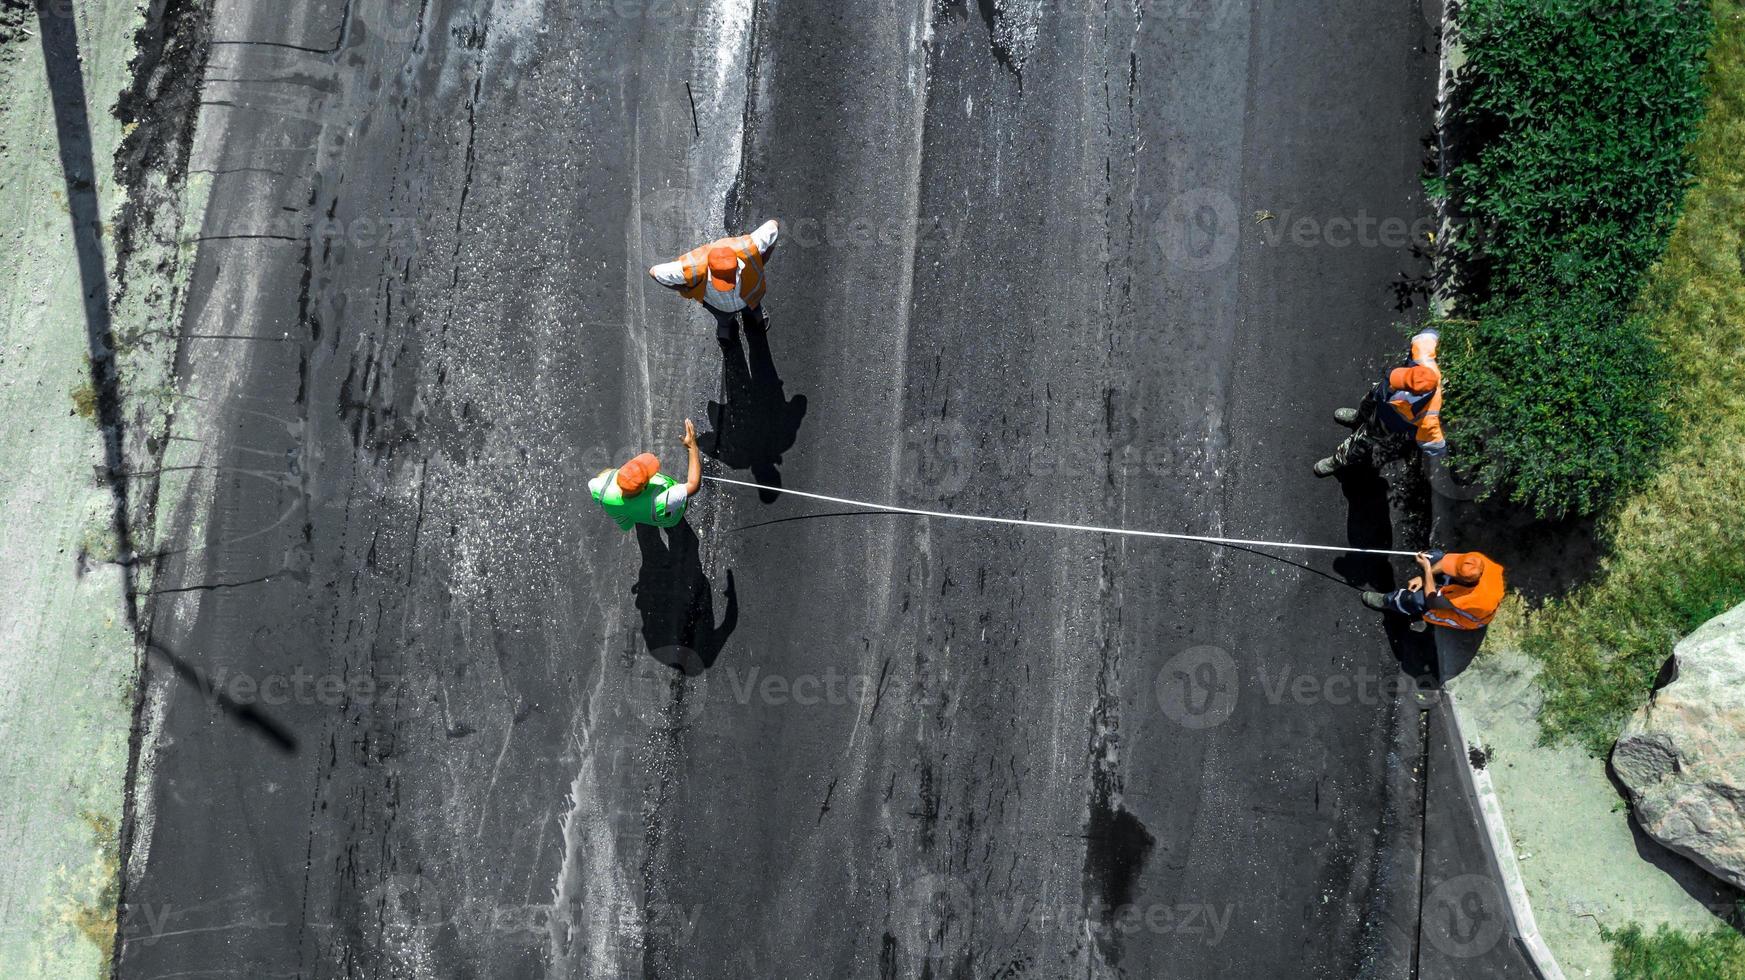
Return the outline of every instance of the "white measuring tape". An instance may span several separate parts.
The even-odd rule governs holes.
[[[1210,544],[1415,557],[1417,552],[1230,538],[1144,530],[1060,523],[935,511],[873,503],[705,475],[705,481],[789,495],[883,512],[964,521],[1136,537],[1200,542]]]

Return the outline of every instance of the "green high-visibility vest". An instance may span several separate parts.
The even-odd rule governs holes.
[[[679,482],[664,474],[656,473],[641,492],[632,497],[626,497],[616,481],[617,469],[611,469],[604,472],[589,484],[593,497],[622,529],[627,531],[637,524],[644,524],[662,528],[671,528],[682,522],[688,501],[670,510],[659,501],[663,493]]]

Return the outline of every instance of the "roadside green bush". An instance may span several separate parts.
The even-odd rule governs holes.
[[[1667,437],[1662,355],[1645,319],[1628,312],[1676,224],[1692,172],[1690,148],[1705,108],[1704,65],[1715,19],[1704,0],[1464,0],[1456,14],[1466,61],[1456,75],[1452,127],[1457,165],[1432,189],[1449,197],[1452,212],[1462,218],[1455,240],[1464,300],[1479,313],[1477,322],[1449,328],[1444,365],[1449,371],[1448,421],[1452,467],[1544,518],[1596,515],[1646,480]]]
[[[1594,290],[1563,296],[1545,290],[1508,302],[1491,303],[1495,311],[1473,321],[1449,321],[1444,324],[1441,362],[1445,372],[1446,416],[1455,470],[1485,486],[1505,488],[1510,500],[1545,518],[1592,513],[1623,492],[1641,487],[1652,473],[1658,455],[1668,439],[1665,359],[1642,317],[1624,313]]]
[[[1466,59],[1457,76],[1453,123],[1460,160],[1445,188],[1466,224],[1455,246],[1488,297],[1516,297],[1540,288],[1589,287],[1619,304],[1631,301],[1646,270],[1659,256],[1678,216],[1681,198],[1691,179],[1687,146],[1702,115],[1704,55],[1713,24],[1707,3],[1696,0],[1464,0],[1457,14]]]
[[[1603,936],[1612,946],[1613,971],[1616,980],[1745,980],[1745,939],[1733,930],[1719,927],[1704,935],[1692,935],[1663,926],[1651,934],[1645,933],[1639,925],[1632,925],[1620,930],[1603,930]]]

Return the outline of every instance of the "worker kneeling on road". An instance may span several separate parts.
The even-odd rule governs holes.
[[[1333,414],[1336,421],[1355,430],[1330,456],[1315,462],[1313,472],[1320,477],[1330,476],[1353,463],[1372,441],[1412,436],[1425,456],[1437,457],[1445,453],[1446,445],[1440,419],[1443,398],[1440,369],[1435,359],[1439,336],[1435,330],[1425,330],[1412,337],[1408,362],[1387,372],[1356,408],[1340,408]]]
[[[679,525],[683,520],[688,500],[698,492],[701,484],[701,465],[697,439],[691,420],[686,419],[684,442],[689,454],[688,475],[683,485],[659,471],[659,460],[651,453],[640,454],[619,468],[604,471],[588,483],[593,497],[622,530],[629,531],[638,523],[667,529]]]
[[[648,272],[656,281],[705,306],[717,319],[717,340],[726,343],[737,337],[736,317],[743,311],[748,328],[768,330],[770,321],[760,305],[765,292],[764,266],[779,236],[778,222],[770,219],[749,235],[724,238],[696,248],[674,261],[653,266]]]
[[[1491,622],[1504,596],[1504,571],[1501,565],[1479,552],[1452,554],[1433,552],[1416,555],[1423,575],[1412,578],[1407,588],[1385,594],[1366,590],[1362,596],[1363,605],[1375,610],[1395,613],[1448,629],[1475,630],[1485,627]]]

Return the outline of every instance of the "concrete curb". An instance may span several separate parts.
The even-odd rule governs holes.
[[[1468,753],[1462,751],[1466,764],[1459,767],[1461,782],[1474,801],[1485,827],[1487,860],[1504,890],[1518,944],[1541,980],[1564,980],[1565,976],[1539,931],[1529,897],[1511,839],[1508,834],[1500,803],[1488,771],[1473,768]],[[1461,724],[1458,700],[1452,692],[1444,690],[1442,694],[1449,706],[1449,720],[1459,744],[1464,749],[1469,746]]]

